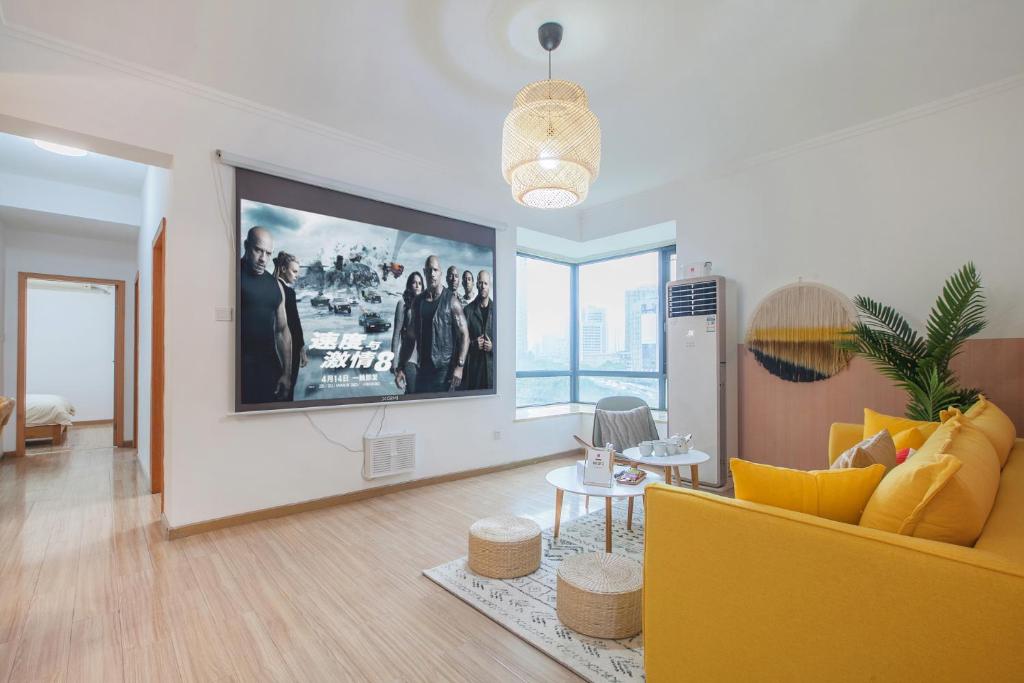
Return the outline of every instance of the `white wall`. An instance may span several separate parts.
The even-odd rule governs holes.
[[[44,282],[30,280],[27,294],[26,385],[28,394],[53,394],[65,396],[75,408],[74,422],[113,419],[115,331],[115,296],[113,287],[72,288],[64,287],[56,289]]]
[[[980,337],[1024,337],[1024,269],[1021,265],[1024,243],[1024,88],[1016,87],[954,107],[799,152],[697,184],[666,187],[618,203],[590,208],[584,215],[584,232],[588,239],[666,220],[676,220],[678,264],[711,259],[715,271],[730,278],[730,285],[738,287],[739,319],[743,328],[757,303],[772,289],[802,278],[831,285],[848,295],[865,294],[895,306],[920,328],[946,277],[969,259],[977,264],[987,289],[990,325]]]
[[[356,490],[371,485],[360,477],[361,455],[348,453],[322,439],[299,413],[233,417],[233,324],[214,321],[214,307],[233,305],[234,254],[230,174],[213,166],[213,151],[218,148],[336,180],[379,198],[501,227],[527,215],[537,222],[566,220],[523,210],[512,202],[497,170],[493,179],[462,176],[385,153],[346,134],[178,84],[173,87],[124,65],[104,66],[104,58],[83,59],[10,34],[0,41],[0,113],[173,155],[171,177],[161,179],[150,217],[143,219],[138,252],[147,259],[154,216],[167,216],[167,345],[165,512],[173,526]],[[579,416],[514,423],[514,229],[497,232],[498,378],[500,396],[388,407],[384,429],[406,429],[419,434],[420,456],[417,478],[513,461],[573,449],[572,433],[579,429]],[[348,408],[311,414],[326,433],[357,447],[375,408]],[[149,262],[142,259],[142,330],[148,329]],[[146,409],[140,398],[140,462],[148,461]],[[148,336],[140,342],[140,375],[148,372]],[[566,231],[575,232],[575,219],[567,221]]]
[[[125,439],[133,438],[131,421],[133,376],[132,371],[132,333],[134,321],[132,287],[135,271],[136,250],[130,243],[80,238],[19,230],[8,224],[6,233],[3,365],[4,395],[14,397],[16,392],[17,308],[18,272],[29,272],[125,280],[125,354],[124,413]],[[15,432],[14,428],[3,430],[4,451],[14,450]]]

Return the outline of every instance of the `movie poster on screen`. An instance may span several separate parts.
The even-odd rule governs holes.
[[[494,393],[496,330],[493,238],[472,231],[488,229],[442,217],[266,176],[303,191],[294,194],[301,200],[307,192],[332,194],[384,208],[376,218],[394,225],[384,225],[247,198],[238,197],[238,373],[236,404],[239,410],[253,410],[433,398]],[[320,209],[338,208],[328,200]],[[417,215],[432,218],[417,225]]]

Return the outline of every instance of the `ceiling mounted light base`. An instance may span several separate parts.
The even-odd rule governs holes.
[[[558,48],[561,42],[563,33],[563,27],[556,22],[547,22],[539,27],[538,32],[538,36],[540,43],[545,50],[550,52]]]
[[[502,173],[517,203],[534,208],[565,208],[585,201],[591,183],[597,178],[600,164],[601,137],[599,120],[589,109],[585,89],[571,81],[551,79],[549,66],[549,79],[529,84],[516,95],[512,109],[504,123],[502,145]],[[539,28],[538,37],[541,44],[549,53],[561,43],[562,27],[550,21]]]

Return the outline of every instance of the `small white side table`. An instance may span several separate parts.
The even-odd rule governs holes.
[[[617,456],[635,463],[651,467],[663,468],[665,482],[671,484],[674,469],[677,482],[682,483],[678,468],[682,465],[690,465],[691,481],[693,489],[699,489],[699,465],[710,460],[710,455],[702,451],[691,449],[684,454],[661,456],[645,456],[641,455],[638,447],[633,447],[616,454]]]

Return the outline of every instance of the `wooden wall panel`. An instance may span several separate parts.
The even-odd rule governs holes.
[[[1015,424],[1019,438],[1024,436],[1024,339],[983,339],[968,342],[962,355],[955,359],[952,366],[965,384],[976,387],[1008,414]]]
[[[762,368],[745,346],[740,345],[738,356],[739,408],[739,435],[738,452],[729,455],[767,464],[806,469],[818,469],[827,466],[827,445],[829,428],[832,422],[862,422],[863,408],[868,407],[890,414],[902,414],[905,404],[904,394],[863,359],[854,358],[848,369],[827,380],[811,383],[796,383],[780,380]],[[954,366],[965,383],[979,388],[1010,415],[1017,427],[1019,434],[1024,433],[1024,339],[985,339],[968,342]]]

